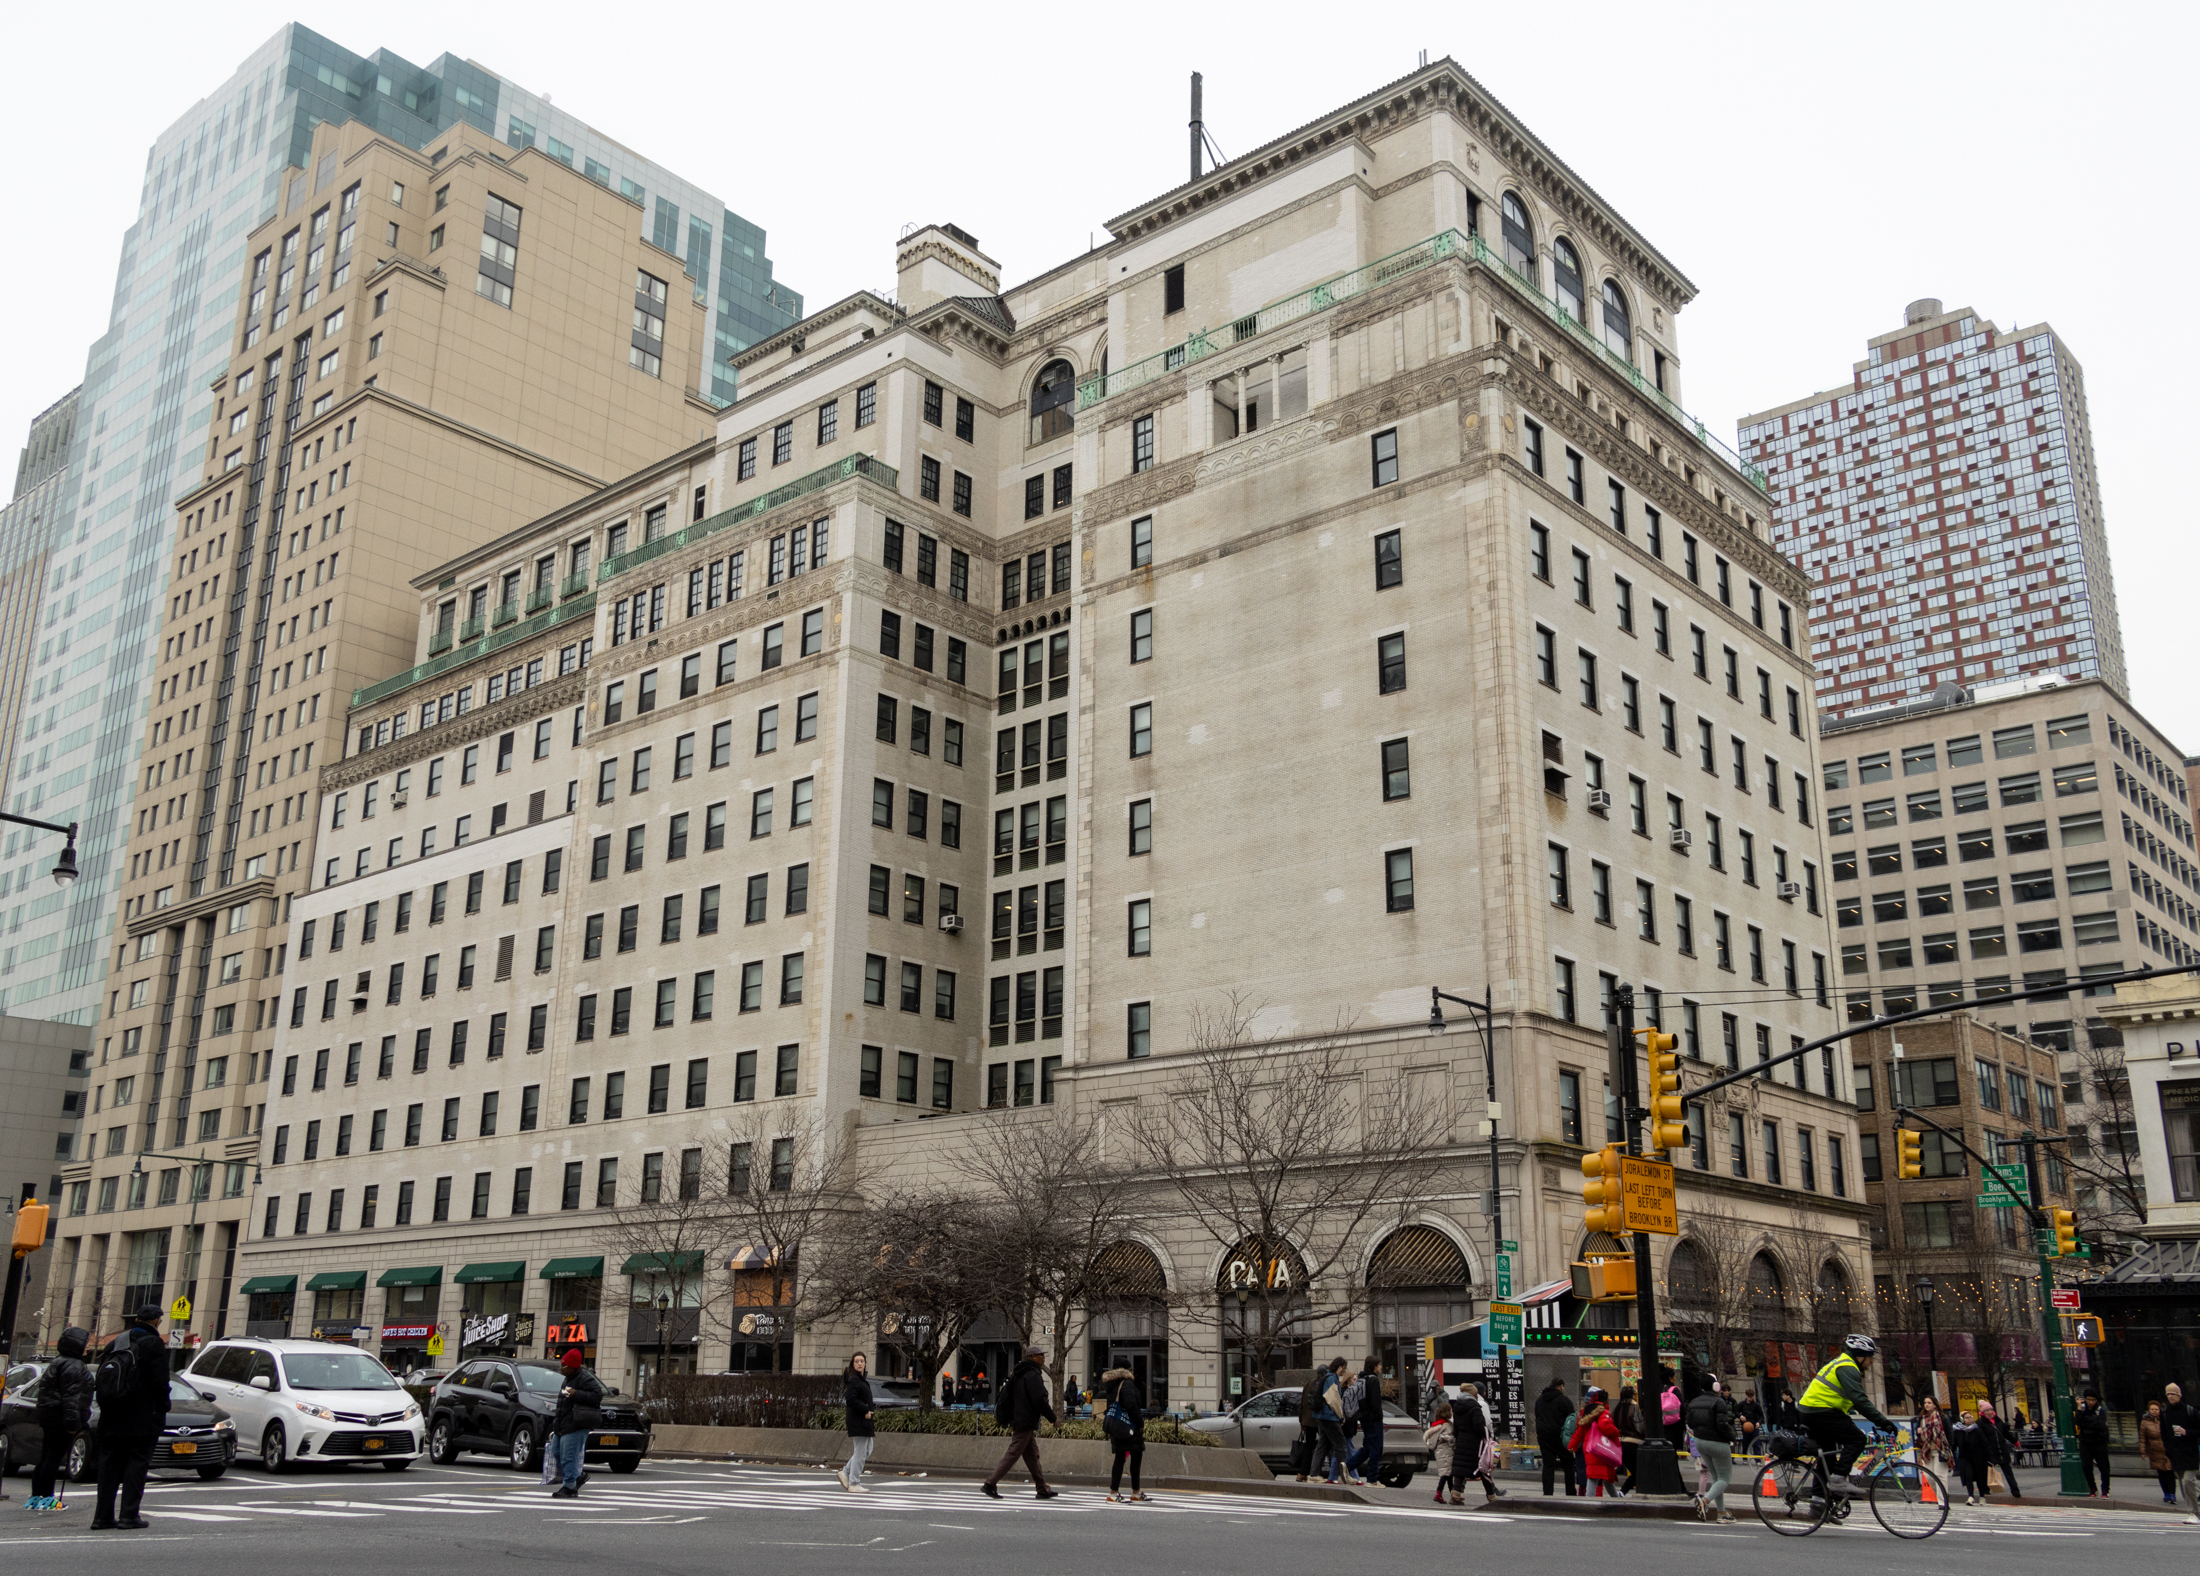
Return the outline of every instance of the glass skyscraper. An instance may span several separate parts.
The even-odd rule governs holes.
[[[707,305],[714,351],[698,392],[722,404],[734,397],[732,354],[800,318],[802,298],[774,282],[762,231],[708,192],[475,63],[444,54],[423,68],[386,51],[359,56],[295,23],[285,26],[154,141],[147,158],[139,217],[124,237],[108,331],[89,349],[65,473],[40,531],[0,532],[0,581],[41,576],[31,638],[0,646],[0,693],[20,720],[0,801],[13,811],[81,825],[79,882],[57,891],[49,879],[52,838],[11,828],[0,846],[0,1012],[83,1023],[95,1020],[158,631],[174,498],[203,479],[210,380],[229,366],[246,234],[275,210],[282,169],[304,161],[316,123],[354,119],[418,148],[460,119],[516,147],[536,146],[635,203],[638,232],[684,259],[692,285]]]

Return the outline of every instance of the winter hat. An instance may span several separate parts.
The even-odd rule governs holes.
[[[580,1347],[569,1347],[565,1352],[561,1360],[563,1368],[569,1371],[578,1371],[583,1365],[584,1359]]]
[[[1034,1362],[1043,1363],[1047,1354],[1044,1348],[1036,1344],[1027,1346],[1024,1355],[1026,1359]]]

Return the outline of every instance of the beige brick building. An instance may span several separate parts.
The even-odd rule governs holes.
[[[343,758],[323,761],[314,849],[276,1046],[262,1181],[239,1276],[359,1281],[363,1328],[420,1327],[374,1288],[394,1271],[508,1287],[506,1343],[575,1305],[556,1279],[592,1281],[598,1368],[637,1376],[656,1357],[650,1264],[615,1246],[632,1201],[746,1184],[778,1135],[852,1126],[889,1174],[924,1167],[1022,1107],[1061,1106],[1115,1135],[1163,1094],[1196,1012],[1239,990],[1279,1062],[1340,1023],[1370,1098],[1410,1079],[1454,1136],[1444,1181],[1339,1261],[1361,1276],[1399,1228],[1450,1256],[1410,1309],[1351,1342],[1413,1336],[1479,1311],[1491,1288],[1484,1102],[1500,1106],[1497,1188],[1528,1285],[1560,1276],[1584,1244],[1577,1156],[1602,1139],[1603,995],[1624,979],[1709,1075],[1779,1053],[1835,1026],[1804,579],[1766,544],[1763,493],[1679,408],[1685,276],[1450,61],[1426,68],[1110,222],[1110,243],[1009,290],[975,238],[941,223],[900,241],[895,301],[859,292],[750,350],[716,434],[412,579],[413,663],[356,695]],[[1732,1217],[1784,1298],[1757,1331],[1783,1334],[1808,1291],[1865,1284],[1866,1216],[1846,1069],[1816,1054],[1713,1105],[1681,1155],[1684,1209]],[[1138,1241],[1188,1315],[1170,1333],[1093,1328],[1094,1356],[1149,1361],[1173,1405],[1214,1406],[1229,1390],[1213,1312],[1230,1252],[1157,1202]],[[574,591],[510,642],[466,643],[476,592],[512,580]],[[1496,1090],[1469,1019],[1428,1034],[1428,988],[1495,992]],[[713,1368],[757,1360],[702,1319],[672,1322],[670,1361]],[[836,1333],[794,1338],[802,1366],[839,1362]],[[448,984],[470,949],[472,995]]]
[[[306,165],[285,174],[279,213],[248,238],[231,366],[218,382],[202,484],[181,498],[161,637],[109,983],[97,1031],[86,1141],[68,1180],[53,1317],[111,1329],[119,1306],[190,1295],[204,1336],[228,1328],[239,1229],[253,1196],[278,1021],[292,970],[290,907],[308,890],[322,766],[340,758],[349,692],[411,658],[419,610],[406,584],[419,568],[583,495],[709,429],[714,407],[696,393],[705,346],[703,315],[673,256],[638,238],[634,203],[533,148],[518,152],[463,124],[422,153],[352,122],[318,127]],[[502,584],[473,613],[475,647],[558,618],[555,586]]]

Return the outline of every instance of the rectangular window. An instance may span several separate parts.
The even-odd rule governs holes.
[[[1412,910],[1415,904],[1413,872],[1413,854],[1411,849],[1390,850],[1385,856],[1386,874],[1386,911],[1394,913]]]
[[[1135,417],[1132,424],[1132,460],[1131,469],[1135,473],[1152,469],[1155,463],[1155,416],[1148,414]]]
[[[1391,428],[1371,436],[1372,485],[1378,487],[1394,484],[1399,478],[1399,458],[1397,429]]]

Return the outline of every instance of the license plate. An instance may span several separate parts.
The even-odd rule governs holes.
[[[197,1442],[179,1441],[171,1444],[171,1453],[178,1456],[195,1455],[198,1449]]]
[[[363,1448],[367,1451],[378,1451],[385,1447],[386,1441],[378,1437],[370,1437],[363,1441]]]
[[[618,1443],[618,1439],[616,1435],[602,1435],[599,1439],[599,1443],[604,1446],[612,1446]]]

